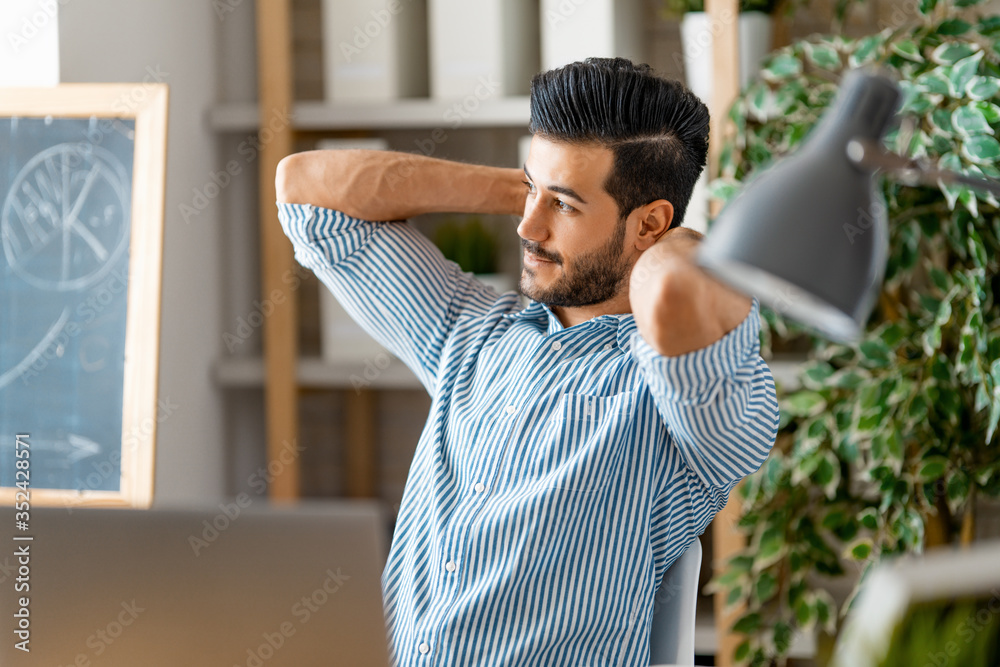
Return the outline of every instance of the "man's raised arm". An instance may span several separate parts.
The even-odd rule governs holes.
[[[279,164],[276,176],[277,199],[279,203],[306,204],[337,210],[357,218],[373,221],[392,221],[432,212],[499,214],[523,214],[526,193],[522,170],[473,165],[399,152],[365,150],[324,150],[298,153],[286,157]]]

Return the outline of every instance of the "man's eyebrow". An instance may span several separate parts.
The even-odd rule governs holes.
[[[571,197],[580,203],[585,205],[588,203],[574,190],[564,186],[556,185],[552,185],[547,188],[554,192],[556,192]],[[524,172],[528,179],[534,181],[525,164],[523,168]]]

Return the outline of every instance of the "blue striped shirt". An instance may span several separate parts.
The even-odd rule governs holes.
[[[759,352],[758,303],[731,333],[701,350],[675,357],[662,357],[639,335],[632,315],[603,315],[566,329],[548,308],[536,303],[523,308],[516,293],[499,295],[458,268],[407,223],[368,223],[331,210],[305,205],[279,204],[279,217],[301,263],[314,271],[361,325],[414,371],[432,398],[430,413],[411,465],[383,579],[384,606],[394,663],[407,666],[648,665],[648,643],[655,591],[665,570],[723,506],[735,483],[761,466],[775,440],[778,415],[773,379]]]

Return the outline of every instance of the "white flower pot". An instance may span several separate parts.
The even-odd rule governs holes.
[[[712,25],[706,12],[687,12],[681,21],[681,36],[684,63],[688,87],[706,103],[711,102],[713,69],[713,36],[720,31],[721,26]],[[739,16],[740,87],[746,86],[758,70],[760,63],[770,50],[773,30],[773,20],[769,15],[759,12],[743,12]]]

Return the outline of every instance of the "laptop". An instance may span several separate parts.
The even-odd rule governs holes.
[[[238,507],[234,502],[206,509],[138,510],[32,507],[27,530],[18,529],[14,509],[0,507],[0,666],[189,667],[386,666],[388,661],[380,582],[385,559],[386,523],[375,503],[340,501],[282,507]]]

